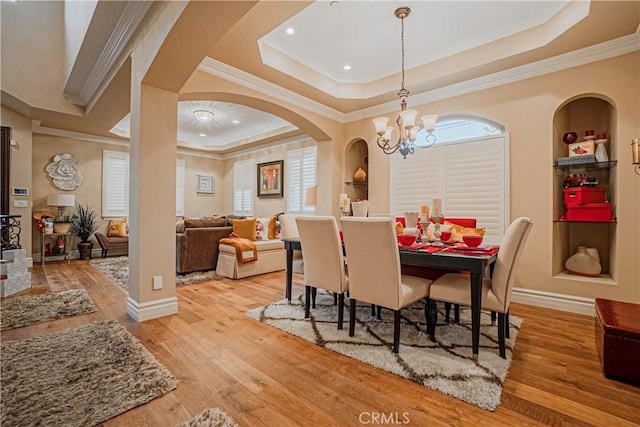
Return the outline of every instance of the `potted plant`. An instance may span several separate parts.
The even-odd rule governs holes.
[[[80,256],[78,257],[81,259],[90,259],[93,246],[93,243],[88,240],[97,229],[96,213],[88,207],[88,203],[85,207],[79,203],[76,206],[76,214],[73,215],[71,219],[71,227],[70,232],[81,240],[77,245]]]

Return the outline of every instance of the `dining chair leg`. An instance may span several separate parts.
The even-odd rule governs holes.
[[[355,333],[355,329],[356,307],[356,301],[354,298],[350,298],[350,308],[349,329],[349,337],[353,337]]]
[[[344,307],[344,293],[341,293],[338,297],[337,295],[338,301],[338,329],[341,330],[343,329]]]
[[[504,313],[498,313],[498,325],[499,345],[500,357],[506,358],[505,339],[505,317],[506,317]]]
[[[510,337],[510,333],[509,324],[510,326],[509,317],[509,312],[508,310],[505,314],[505,336],[508,340]]]
[[[336,292],[334,292],[333,295],[334,302],[333,303],[335,306],[338,302],[338,296]]]
[[[454,322],[457,324],[461,323],[460,322],[460,304],[455,304],[454,307]]]
[[[371,316],[374,317],[376,316],[376,306],[373,304],[371,304]]]
[[[495,326],[496,318],[496,313],[495,311],[491,311],[491,326]]]
[[[435,331],[437,323],[437,314],[438,316],[437,307],[437,301],[429,298],[427,300],[428,322],[427,320],[428,329],[428,333],[432,342],[435,342]]]
[[[310,317],[310,307],[311,291],[311,287],[309,286],[305,286],[305,319]]]
[[[424,311],[426,327],[426,334],[429,335],[432,327],[430,318],[429,313],[430,315],[429,307],[430,303],[430,299],[429,298],[425,298],[425,302]]]
[[[400,332],[400,322],[401,318],[400,314],[401,314],[400,310],[394,310],[394,335],[393,350],[394,354],[399,352]]]
[[[377,320],[381,320],[381,306],[376,306],[376,318]]]
[[[317,288],[313,287],[311,291],[312,297],[312,308],[315,309],[316,307],[316,302]]]
[[[452,303],[448,302],[445,302],[445,323],[449,324],[450,320],[450,311]]]

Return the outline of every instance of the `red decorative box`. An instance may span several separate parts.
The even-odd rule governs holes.
[[[607,191],[606,187],[583,187],[564,188],[564,205],[574,204],[595,203],[604,203],[606,200],[606,195]]]
[[[612,203],[569,203],[565,205],[564,221],[606,222],[612,221]]]

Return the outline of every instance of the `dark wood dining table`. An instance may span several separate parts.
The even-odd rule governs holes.
[[[489,255],[442,251],[432,253],[399,247],[400,264],[424,268],[436,268],[454,270],[464,270],[470,272],[472,339],[472,346],[473,357],[476,361],[479,349],[482,297],[482,284],[486,269],[494,264],[497,258],[497,252]],[[286,254],[286,276],[285,291],[286,297],[290,303],[292,296],[292,276],[293,254],[295,250],[301,250],[301,243],[299,238],[283,238]]]

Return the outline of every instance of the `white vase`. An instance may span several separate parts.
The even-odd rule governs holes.
[[[608,162],[609,160],[605,144],[607,140],[596,140],[596,144],[597,146],[595,152],[595,157],[597,162]]]
[[[576,253],[567,259],[565,263],[565,267],[569,273],[587,276],[598,276],[601,271],[601,266],[598,259],[592,256],[587,252],[587,248],[583,246],[579,246]],[[592,250],[596,248],[588,248]]]

